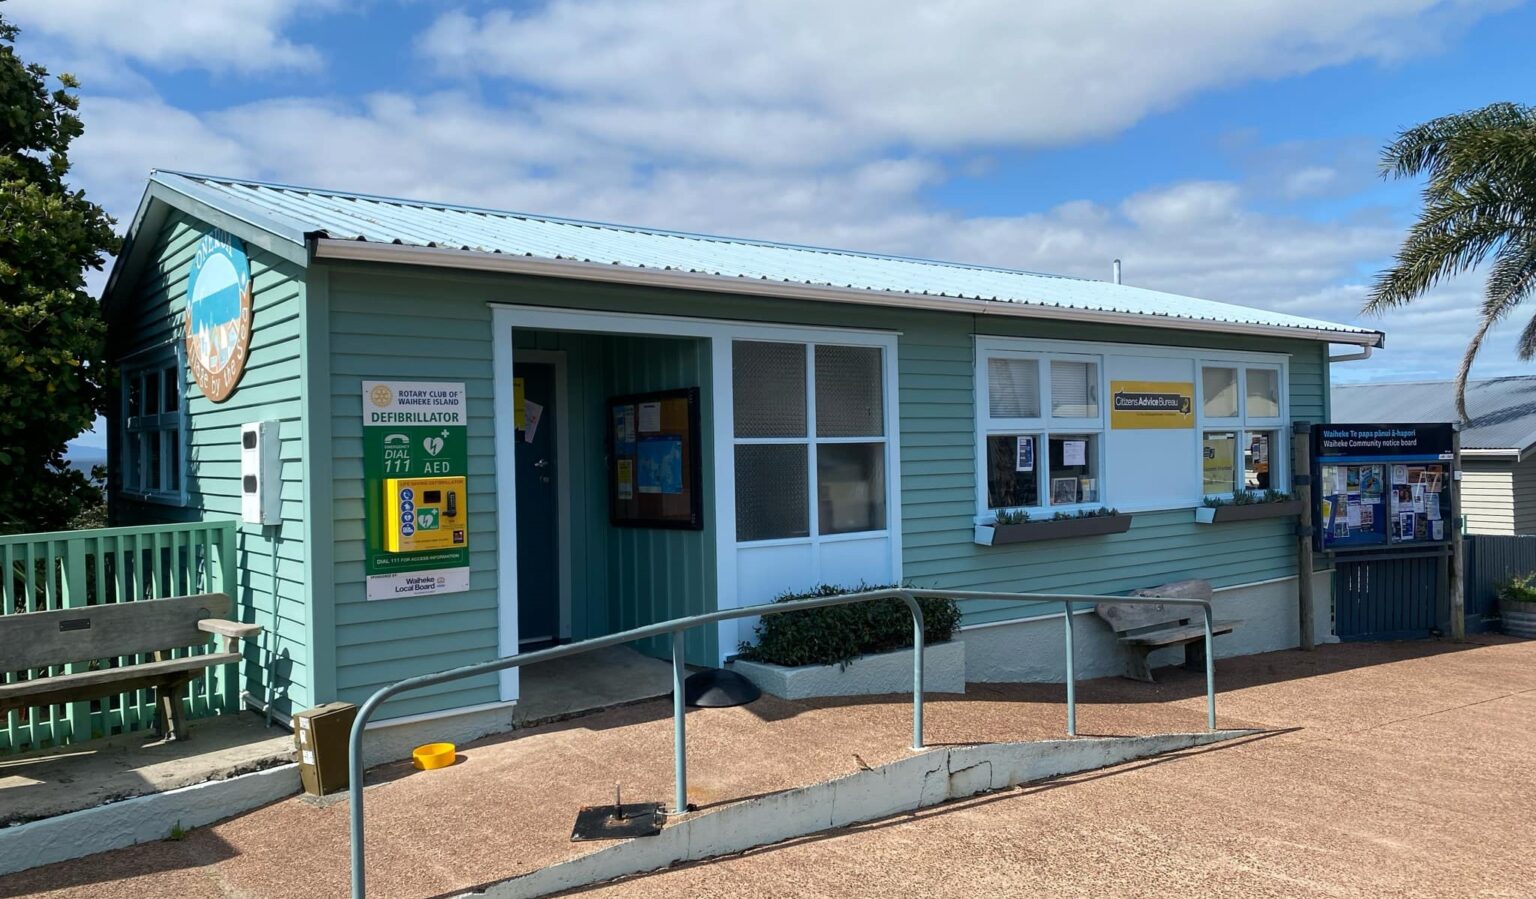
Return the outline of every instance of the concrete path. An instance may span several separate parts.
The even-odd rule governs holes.
[[[1536,787],[1529,774],[1536,729],[1536,644],[1487,638],[1458,646],[1428,643],[1329,646],[1312,655],[1291,651],[1217,662],[1222,727],[1264,726],[1281,732],[1237,746],[1128,766],[955,804],[910,816],[597,889],[604,896],[1171,895],[1525,895],[1536,873],[1527,858]],[[619,779],[628,798],[665,800],[670,792],[670,724],[666,702],[649,702],[468,746],[463,763],[437,772],[413,772],[400,764],[369,775],[370,895],[413,897],[449,895],[588,851],[567,839],[577,805],[607,801]],[[0,878],[0,896],[334,897],[346,894],[345,803],[320,807],[294,799],[191,833],[182,841],[151,844]],[[748,708],[689,712],[691,801],[705,806],[821,780],[907,755],[911,706],[899,699],[787,703],[766,699]],[[972,686],[968,695],[929,702],[929,744],[1058,737],[1062,727],[1061,686]],[[1081,685],[1083,734],[1144,734],[1203,728],[1203,682],[1171,669],[1156,686],[1114,679]]]
[[[1062,897],[1529,897],[1536,894],[1536,776],[1536,643],[1515,643],[1409,658],[1415,647],[1336,646],[1323,650],[1324,666],[1309,666],[1291,652],[1259,657],[1221,680],[1230,692],[1234,674],[1250,684],[1221,696],[1225,715],[1258,719],[1286,729],[1271,735],[1065,778],[720,860],[626,880],[587,892],[591,899],[708,896],[756,897],[1023,896]],[[1378,663],[1305,677],[1307,667]]]

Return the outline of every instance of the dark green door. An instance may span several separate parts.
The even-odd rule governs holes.
[[[513,375],[523,381],[525,402],[529,404],[526,427],[517,431],[516,464],[518,597],[519,644],[553,641],[559,637],[559,621],[558,480],[556,445],[556,418],[554,365],[537,363],[515,364]]]

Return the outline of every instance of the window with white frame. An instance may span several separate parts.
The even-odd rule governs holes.
[[[1200,365],[1201,488],[1206,496],[1231,496],[1241,491],[1284,490],[1286,486],[1285,399],[1283,395],[1282,370],[1279,366],[1207,361]]]
[[[803,539],[887,529],[887,445],[883,350],[879,347],[747,340],[732,342],[736,523],[738,542]]]
[[[1101,357],[1092,355],[1029,352],[992,349],[983,352],[979,369],[979,449],[985,483],[982,511],[1075,507],[1100,504],[1104,422]]]
[[[121,366],[122,416],[123,421],[120,487],[122,492],[149,501],[176,504],[185,503],[185,443],[184,380],[180,347],[172,354],[144,353]]]

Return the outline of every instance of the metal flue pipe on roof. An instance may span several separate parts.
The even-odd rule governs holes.
[[[1113,272],[1113,283],[1118,285],[1122,283],[1122,264],[1120,258],[1114,259],[1112,268]]]

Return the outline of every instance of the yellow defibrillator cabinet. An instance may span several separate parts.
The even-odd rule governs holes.
[[[429,478],[393,478],[385,480],[386,550],[393,553],[467,547],[465,477],[433,477]]]

